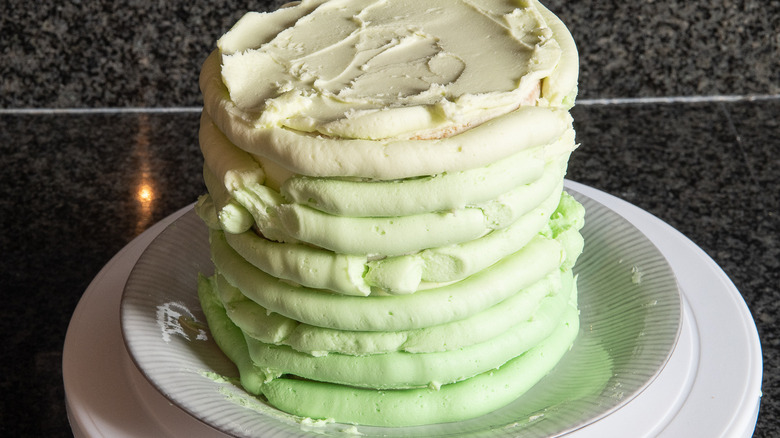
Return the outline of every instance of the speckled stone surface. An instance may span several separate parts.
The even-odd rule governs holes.
[[[195,106],[201,102],[197,86],[197,70],[217,39],[246,10],[270,10],[284,1],[188,1],[148,2],[124,0],[113,2],[98,1],[40,2],[32,9],[24,0],[9,0],[0,4],[0,54],[0,108],[141,107]],[[713,1],[647,0],[627,2],[588,0],[573,2],[551,0],[545,3],[568,24],[578,43],[582,59],[581,98],[780,94],[780,0],[717,0]]]
[[[0,4],[0,177],[0,274],[4,301],[0,309],[0,330],[5,337],[0,362],[0,432],[1,436],[71,437],[66,415],[61,369],[62,349],[68,322],[82,293],[104,264],[138,234],[167,215],[194,201],[203,190],[197,140],[198,68],[216,40],[245,10],[267,10],[266,2],[143,1],[91,2],[26,2],[10,0]],[[780,195],[780,121],[780,1],[657,1],[613,2],[553,0],[546,3],[570,25],[582,52],[581,104],[573,110],[580,147],[572,157],[569,178],[609,192],[653,213],[692,239],[723,268],[741,292],[756,321],[764,355],[763,399],[755,437],[780,437],[778,304],[780,300]],[[146,210],[136,195],[143,183],[154,189],[154,198]],[[700,98],[702,103],[642,101],[672,96]],[[720,100],[711,95],[761,95],[761,99]],[[68,108],[113,110],[79,114]],[[173,108],[173,112],[147,111],[143,108]],[[127,107],[140,108],[139,112],[112,112]],[[627,99],[632,99],[599,104],[599,99]],[[21,110],[61,108],[62,112]]]
[[[701,0],[571,1],[553,0],[546,2],[569,26],[580,49],[581,59],[580,97],[587,98],[776,94],[780,92],[780,38],[777,31],[780,27],[780,0]]]
[[[21,0],[11,0],[0,3],[0,24],[3,34],[0,45],[4,61],[0,66],[0,107],[8,108],[131,107],[163,107],[200,105],[201,100],[197,82],[200,65],[215,45],[215,40],[248,10],[268,10],[286,2],[282,1],[193,1],[181,0],[154,2],[130,0],[108,1],[38,2],[35,7],[26,7],[31,3]]]
[[[764,369],[762,404],[755,437],[780,437],[779,408],[780,383],[778,379],[780,333],[777,323],[780,307],[780,216],[780,198],[778,194],[780,159],[780,124],[777,119],[780,109],[780,99],[764,102],[616,105],[575,107],[573,112],[578,138],[582,145],[575,153],[571,161],[568,177],[620,197],[654,214],[687,236],[719,264],[740,291],[754,317],[763,349]]]

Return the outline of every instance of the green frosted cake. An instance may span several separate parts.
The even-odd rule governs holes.
[[[300,417],[366,425],[403,426],[457,421],[481,415],[511,403],[547,374],[570,348],[579,330],[576,285],[571,269],[582,249],[583,207],[562,189],[569,156],[576,146],[569,111],[576,97],[578,62],[574,41],[561,21],[536,1],[482,0],[314,0],[292,4],[273,13],[248,13],[224,36],[203,66],[200,83],[204,98],[200,137],[207,193],[197,202],[198,213],[209,226],[214,276],[200,279],[199,296],[211,331],[220,348],[237,365],[244,389],[284,412]]]

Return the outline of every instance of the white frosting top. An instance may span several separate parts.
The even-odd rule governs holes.
[[[534,0],[368,0],[361,2],[341,0],[305,0],[301,4],[271,13],[248,13],[218,41],[218,50],[205,62],[201,78],[206,113],[228,140],[249,153],[297,174],[317,176],[353,176],[381,179],[394,179],[479,167],[529,147],[554,141],[571,125],[567,111],[576,96],[577,54],[569,33],[557,18]],[[488,122],[489,129],[467,132]]]
[[[470,120],[472,113],[505,113],[538,94],[539,81],[553,71],[560,57],[560,47],[538,10],[527,4],[521,9],[506,1],[482,2],[478,4],[462,0],[437,0],[424,2],[409,0],[352,2],[339,0],[308,2],[299,8],[303,15],[292,25],[262,44],[251,30],[267,26],[268,14],[248,13],[218,43],[222,56],[222,77],[236,106],[246,112],[263,112],[261,124],[277,123],[300,131],[315,131],[338,137],[379,138],[413,132],[445,120]],[[417,121],[413,124],[385,123],[395,119]],[[464,33],[461,23],[469,23],[469,31]]]

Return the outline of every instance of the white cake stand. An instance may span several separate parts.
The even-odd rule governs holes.
[[[682,330],[678,344],[669,362],[652,384],[627,405],[601,420],[567,435],[572,438],[647,437],[750,437],[754,431],[761,397],[762,363],[761,347],[754,322],[744,301],[735,286],[713,260],[685,236],[652,215],[624,201],[590,187],[567,181],[567,186],[602,203],[627,219],[645,234],[665,256],[674,270],[683,293],[684,307]],[[71,319],[64,345],[63,374],[69,420],[75,437],[222,437],[226,436],[196,419],[169,402],[145,379],[132,362],[122,340],[119,317],[120,300],[124,286],[132,268],[149,243],[172,222],[191,207],[187,207],[158,223],[136,238],[111,259],[95,278],[82,297]]]

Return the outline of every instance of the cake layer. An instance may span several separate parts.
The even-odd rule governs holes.
[[[579,204],[564,193],[559,201],[557,190],[549,199],[505,229],[493,232],[477,240],[457,245],[426,250],[416,254],[369,261],[367,257],[340,254],[306,245],[274,242],[263,238],[252,231],[247,231],[239,234],[225,233],[224,237],[230,247],[255,267],[272,276],[311,288],[328,290],[347,295],[368,296],[373,288],[376,293],[382,292],[396,294],[413,292],[433,286],[426,283],[444,283],[463,279],[487,267],[522,248],[536,234],[545,227],[552,213],[556,211],[554,223],[556,237],[567,250],[567,267],[573,266],[574,260],[572,255],[579,254],[582,248],[581,238],[577,232],[582,226],[584,212]],[[199,205],[198,210],[204,219],[213,214],[213,207]],[[564,232],[571,228],[576,232],[569,234]]]
[[[571,346],[579,328],[575,296],[571,297],[564,317],[555,322],[552,334],[527,352],[514,358],[495,370],[488,371],[456,383],[425,388],[382,390],[356,387],[288,377],[274,378],[252,362],[244,335],[230,320],[207,279],[201,278],[199,282],[199,294],[209,326],[218,345],[238,367],[242,384],[251,393],[264,395],[272,405],[292,414],[317,419],[330,419],[341,422],[383,426],[408,426],[461,420],[478,416],[502,407],[518,397],[541,379]]]
[[[438,210],[404,216],[403,211],[394,216],[374,217],[337,216],[300,204],[289,202],[278,192],[264,185],[256,183],[242,185],[230,192],[221,186],[208,167],[204,169],[204,179],[222,217],[224,207],[237,208],[236,203],[241,205],[241,226],[233,226],[227,222],[224,227],[229,232],[245,231],[247,223],[253,223],[258,231],[269,239],[287,242],[301,241],[337,252],[349,254],[397,255],[474,240],[494,230],[505,228],[536,207],[545,199],[560,191],[567,155],[554,159],[545,166],[539,178],[529,183],[511,188],[508,192],[499,193],[496,198],[477,204],[468,204],[457,209]],[[405,192],[386,193],[381,199],[388,204],[404,202]],[[373,193],[353,193],[345,193],[357,202],[363,199],[373,199]],[[417,182],[412,188],[437,185],[436,179]],[[377,183],[362,183],[372,185]]]
[[[571,347],[579,328],[577,309],[571,306],[551,336],[541,342],[533,349],[498,368],[460,382],[435,388],[421,388],[405,390],[376,390],[295,379],[276,379],[263,386],[263,393],[272,405],[286,412],[311,418],[332,419],[337,422],[396,427],[460,421],[480,416],[505,406],[519,397],[545,376]]]
[[[552,307],[568,300],[576,285],[570,270],[562,273],[555,272],[531,286],[523,289],[505,300],[483,311],[465,319],[435,326],[412,330],[380,332],[348,331],[325,328],[304,324],[269,311],[247,298],[220,275],[215,276],[211,287],[215,290],[230,319],[247,336],[265,344],[286,345],[297,351],[318,357],[333,353],[356,356],[394,352],[427,353],[449,351],[488,341],[514,327],[525,323],[535,315],[540,306]]]
[[[336,294],[323,290],[307,288],[287,283],[269,275],[258,269],[238,255],[227,243],[221,233],[212,233],[211,245],[212,257],[216,268],[232,284],[237,287],[249,298],[271,311],[308,324],[344,330],[369,331],[407,330],[441,324],[465,318],[489,307],[507,298],[518,290],[531,285],[562,265],[566,258],[561,243],[554,239],[538,236],[518,252],[483,270],[459,282],[409,295],[359,297]]]

